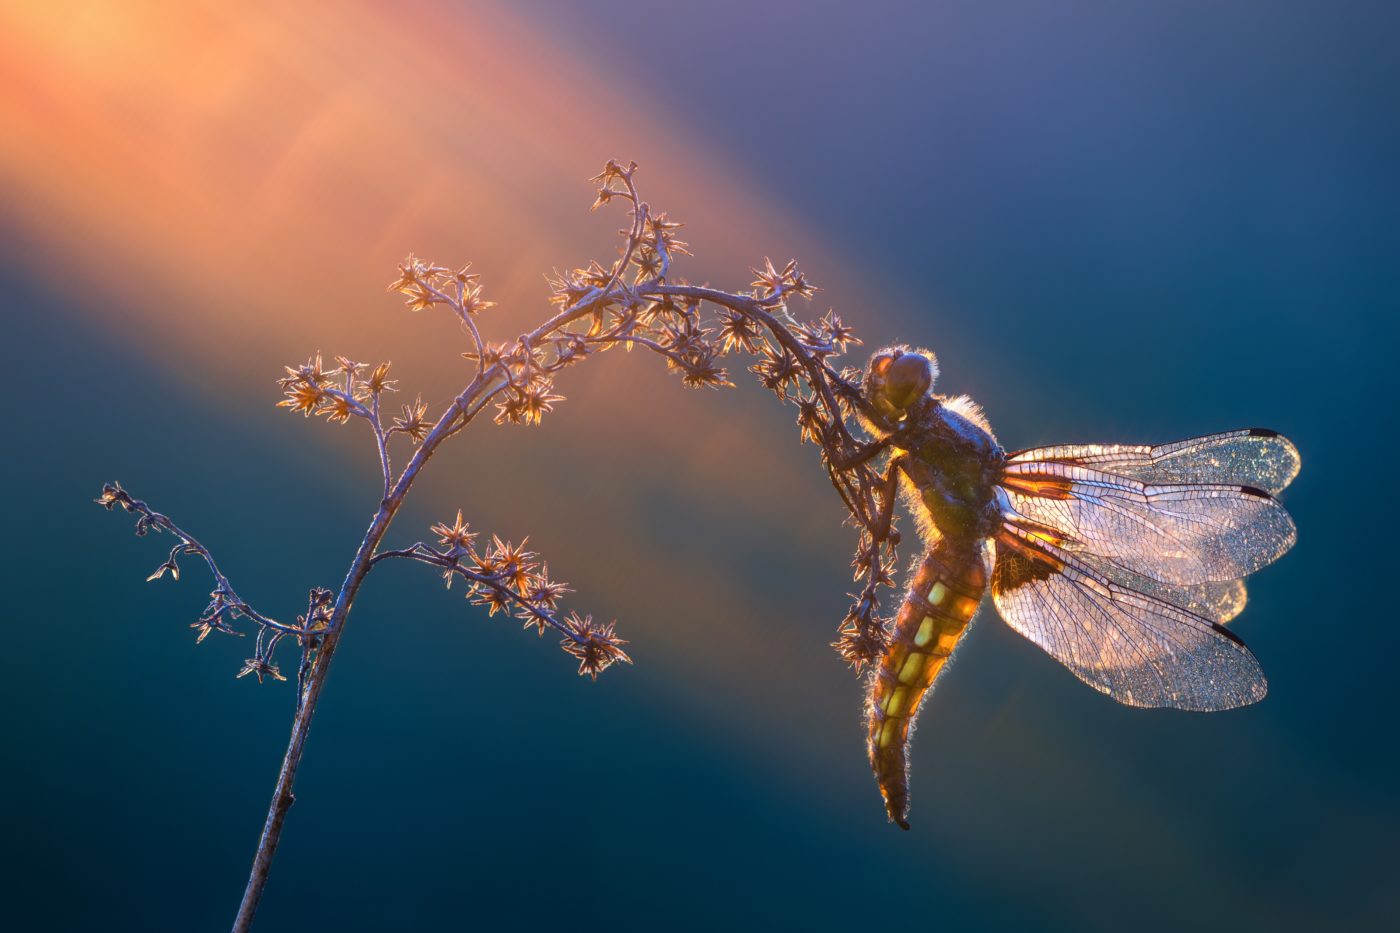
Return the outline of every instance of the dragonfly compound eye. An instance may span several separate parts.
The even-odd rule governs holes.
[[[934,376],[934,364],[930,358],[921,353],[908,352],[892,359],[885,370],[883,392],[885,398],[894,409],[902,412],[909,408],[932,387]]]

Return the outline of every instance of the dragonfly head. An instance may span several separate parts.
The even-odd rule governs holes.
[[[910,349],[900,346],[883,350],[872,356],[864,378],[864,391],[867,401],[892,425],[903,420],[913,406],[929,392],[938,374],[937,359],[931,351]]]

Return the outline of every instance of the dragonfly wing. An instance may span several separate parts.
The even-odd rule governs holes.
[[[1101,471],[1153,484],[1219,484],[1253,486],[1275,496],[1289,485],[1299,472],[1301,461],[1297,448],[1286,438],[1272,430],[1255,428],[1222,433],[1155,446],[1141,445],[1065,445],[1025,450],[1012,454],[1009,459],[1013,464],[1055,460],[1080,464]]]
[[[997,538],[992,594],[999,612],[1011,627],[1052,655],[1083,681],[1121,703],[1141,707],[1166,707],[1202,711],[1229,709],[1257,702],[1267,694],[1267,683],[1256,659],[1240,640],[1217,623],[1117,582],[1068,551],[1008,522]]]
[[[1296,542],[1296,528],[1279,502],[1259,488],[1229,484],[1150,484],[1069,461],[1048,460],[1007,463],[1000,486],[1004,493],[1003,510],[1008,518],[1043,528],[1046,539],[1073,552],[1095,555],[1126,571],[1172,586],[1238,580],[1276,560]]]
[[[1231,621],[1243,611],[1247,602],[1247,592],[1244,580],[1215,581],[1191,585],[1166,584],[1126,570],[1110,561],[1087,554],[1076,554],[1078,558],[1099,573],[1124,587],[1156,598],[1214,622],[1223,623]]]

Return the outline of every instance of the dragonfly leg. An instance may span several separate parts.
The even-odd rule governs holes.
[[[894,507],[897,498],[899,474],[908,459],[903,455],[891,458],[881,484],[880,511],[877,517],[877,525],[872,531],[872,536],[877,540],[891,539],[898,545],[898,534],[892,530]]]
[[[863,444],[848,456],[831,459],[831,466],[838,471],[846,471],[869,461],[879,455],[891,442],[894,436],[889,436],[878,440]]]

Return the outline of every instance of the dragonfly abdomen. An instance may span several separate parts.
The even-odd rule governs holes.
[[[976,610],[986,586],[986,573],[979,548],[970,542],[944,538],[935,543],[916,570],[884,654],[870,678],[867,703],[869,757],[891,819],[906,830],[908,805],[907,755],[910,728],[926,693],[954,650]]]

